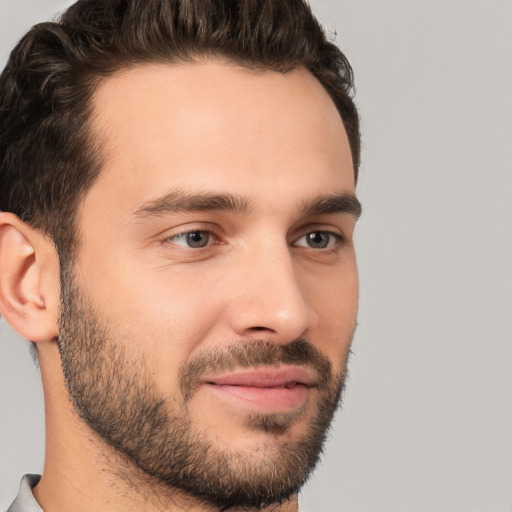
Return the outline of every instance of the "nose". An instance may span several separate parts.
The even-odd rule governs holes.
[[[247,255],[245,263],[237,267],[235,288],[229,310],[229,320],[232,328],[240,337],[267,339],[277,343],[285,344],[307,334],[307,331],[317,324],[318,318],[316,313],[309,303],[306,291],[301,284],[296,271],[290,249],[285,245],[279,252],[261,250],[256,254]]]

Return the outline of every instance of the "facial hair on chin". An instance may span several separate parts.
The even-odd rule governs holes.
[[[169,489],[174,489],[224,510],[233,507],[263,507],[284,502],[299,491],[318,462],[330,423],[339,404],[345,374],[333,375],[332,366],[328,359],[306,340],[298,339],[284,346],[274,344],[266,340],[243,340],[227,348],[206,351],[196,354],[182,366],[179,376],[179,388],[173,400],[164,399],[144,362],[129,356],[129,341],[115,334],[112,326],[98,315],[85,295],[75,285],[70,274],[63,279],[59,338],[58,343],[66,384],[71,402],[82,420],[108,445],[120,454],[134,473],[141,471]],[[233,369],[278,364],[299,364],[313,368],[320,377],[316,391],[318,395],[316,411],[304,434],[299,438],[284,442],[278,454],[264,461],[244,453],[218,448],[205,432],[192,422],[185,404],[192,399],[203,374]],[[247,417],[247,429],[277,436],[289,430],[300,415],[293,414],[252,414]]]

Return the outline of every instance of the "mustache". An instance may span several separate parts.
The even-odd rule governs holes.
[[[320,390],[327,389],[333,380],[333,374],[332,365],[328,358],[309,342],[302,338],[298,338],[285,345],[280,345],[265,339],[257,340],[242,340],[226,347],[203,351],[191,358],[182,366],[179,377],[180,387],[184,400],[188,401],[199,387],[205,375],[228,372],[238,369],[253,368],[264,366],[293,365],[304,366],[315,371],[317,378],[316,387]]]

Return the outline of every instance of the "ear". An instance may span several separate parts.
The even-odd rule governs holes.
[[[40,232],[20,220],[15,214],[0,211],[0,313],[13,328],[26,339],[35,342],[51,341],[58,336],[58,311],[60,300],[60,289],[58,256],[52,242]]]

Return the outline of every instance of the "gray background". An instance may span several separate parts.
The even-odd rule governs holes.
[[[512,512],[512,200],[512,2],[508,0],[314,0],[314,10],[346,52],[355,68],[358,86],[357,100],[363,118],[364,156],[359,191],[365,210],[357,231],[361,281],[360,318],[343,412],[337,418],[322,464],[303,493],[302,506],[306,511],[446,512]],[[40,472],[43,458],[43,406],[38,372],[33,366],[25,343],[0,321],[0,510],[8,505],[24,472]],[[48,18],[71,2],[54,0],[0,0],[0,60],[3,64],[12,45],[31,24]]]

